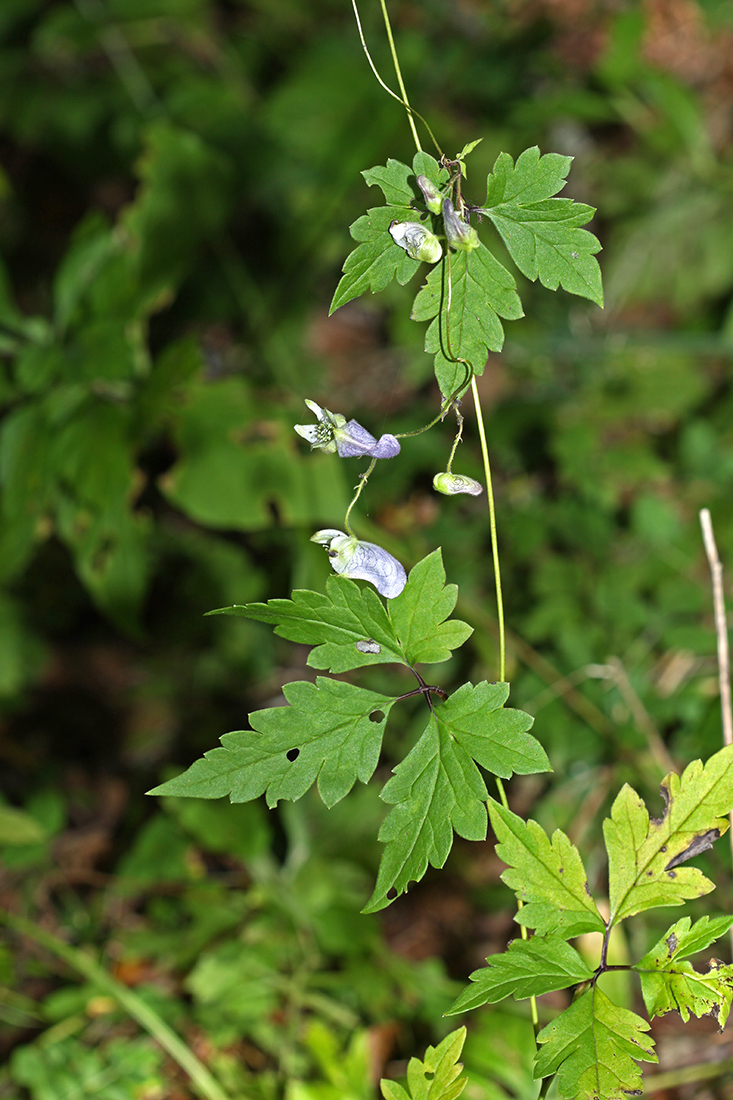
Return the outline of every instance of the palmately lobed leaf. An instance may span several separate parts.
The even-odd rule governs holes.
[[[510,685],[485,683],[464,685],[444,703],[437,706],[423,734],[406,758],[396,768],[379,797],[394,806],[384,821],[378,838],[387,845],[380,864],[376,887],[364,912],[375,912],[390,903],[390,895],[404,892],[411,881],[420,881],[429,865],[443,867],[452,846],[454,832],[466,840],[485,840],[487,823],[485,801],[488,795],[477,763],[508,778],[515,770],[525,774],[549,768],[544,750],[526,731],[533,719],[522,712],[503,708]]]
[[[415,746],[396,768],[380,794],[381,798],[394,806],[383,822],[378,837],[385,845],[373,894],[363,912],[375,912],[387,906],[395,895],[405,892],[411,881],[421,881],[429,864],[438,868],[443,866],[451,850],[454,830],[467,840],[485,840],[487,824],[485,802],[487,791],[478,769],[464,749],[451,739],[445,727],[432,718]]]
[[[470,976],[471,985],[467,986],[444,1015],[454,1015],[479,1007],[487,1003],[495,1003],[511,995],[517,1000],[571,987],[592,978],[594,973],[574,948],[561,938],[534,936],[527,940],[513,940],[506,952],[487,957],[487,967],[476,970]]]
[[[352,580],[337,576],[328,579],[326,595],[308,590],[294,590],[291,599],[278,599],[223,608],[209,613],[242,616],[274,625],[276,634],[292,641],[315,646],[308,658],[309,666],[338,673],[369,665],[391,662],[412,665],[419,663],[439,663],[449,659],[452,651],[462,645],[474,631],[462,620],[448,619],[457,601],[457,586],[446,583],[440,547],[415,565],[401,594],[385,606],[371,587],[361,587]]]
[[[551,840],[538,823],[530,819],[526,822],[490,798],[489,809],[492,825],[499,841],[496,848],[497,854],[509,866],[500,876],[524,904],[515,919],[522,924],[535,929],[538,935],[555,934],[567,939],[586,932],[604,932],[606,926],[589,892],[586,875],[579,852],[564,833],[556,829]]]
[[[390,236],[389,227],[392,222],[414,219],[415,212],[406,207],[386,206],[371,209],[350,226],[351,236],[360,243],[347,257],[343,266],[343,275],[337,286],[329,310],[329,316],[338,308],[369,290],[373,293],[381,291],[395,278],[401,286],[410,280],[420,266],[420,262],[411,258],[404,249],[399,247]]]
[[[558,1090],[561,1096],[577,1100],[628,1100],[628,1094],[639,1092],[642,1078],[638,1060],[657,1062],[653,1041],[647,1034],[650,1025],[636,1014],[617,1006],[595,985],[543,1029],[537,1037],[541,1048],[536,1055],[534,1072],[535,1080],[557,1073]]]
[[[228,794],[232,802],[248,801],[264,793],[271,808],[280,799],[297,800],[317,780],[320,795],[326,805],[331,807],[350,791],[357,779],[365,783],[370,779],[377,765],[387,717],[395,699],[346,683],[319,676],[315,684],[303,681],[288,684],[283,690],[289,706],[275,707],[253,712],[250,716],[252,730],[227,733],[221,740],[221,747],[208,752],[184,773],[152,790],[149,794],[207,798],[219,798]]]
[[[372,588],[360,586],[352,580],[334,575],[328,579],[325,594],[307,590],[294,590],[291,599],[273,599],[263,603],[253,603],[220,609],[209,614],[239,615],[274,625],[276,634],[291,641],[316,646],[309,655],[307,663],[312,667],[338,673],[365,666],[389,662],[408,663],[384,605]],[[377,652],[372,645],[366,650],[363,643],[371,643],[379,647]]]
[[[714,884],[696,868],[681,865],[707,848],[728,829],[727,815],[733,807],[733,746],[726,746],[703,764],[699,760],[691,763],[680,777],[672,773],[662,782],[661,789],[666,805],[663,816],[658,820],[650,820],[647,808],[638,794],[628,784],[622,788],[613,805],[610,818],[604,822],[604,835],[609,861],[609,888],[611,919],[614,923],[650,908],[678,904],[687,899],[704,895],[714,889]]]
[[[381,291],[394,279],[402,286],[414,275],[420,264],[395,243],[388,230],[392,222],[423,221],[427,229],[434,230],[438,224],[423,211],[414,208],[415,201],[422,205],[422,196],[416,181],[417,175],[425,175],[438,186],[443,186],[449,174],[428,154],[421,152],[415,155],[412,168],[394,159],[389,159],[386,166],[376,166],[361,173],[369,186],[379,186],[388,205],[371,209],[350,226],[351,236],[360,243],[347,257],[343,266],[343,275],[336,289],[328,314],[369,290],[374,293]]]
[[[439,663],[449,659],[453,650],[463,644],[473,632],[473,628],[459,620],[446,621],[455,607],[459,588],[453,584],[447,584],[440,547],[415,565],[409,573],[408,582],[403,592],[389,603],[389,616],[407,661],[412,664],[421,663]]]
[[[536,146],[521,154],[515,165],[508,154],[501,153],[488,180],[486,207],[480,211],[489,217],[504,241],[514,261],[525,276],[533,281],[537,279],[549,289],[556,290],[560,286],[567,291],[587,298],[602,306],[603,296],[600,268],[594,256],[602,247],[594,235],[580,227],[592,220],[595,209],[567,198],[560,199],[552,197],[565,186],[565,180],[572,158],[551,154],[541,156]]]

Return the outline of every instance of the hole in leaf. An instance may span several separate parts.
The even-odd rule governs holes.
[[[435,1075],[433,1071],[426,1071],[428,1070],[424,1071],[424,1076],[426,1080],[433,1080]]]
[[[379,710],[375,710],[370,713],[369,716],[370,721],[375,722],[383,722],[385,718],[385,714]]]
[[[398,892],[395,887],[391,887],[387,892],[386,896],[389,901],[394,900],[398,896]]]
[[[300,753],[300,748],[294,748],[287,751],[286,756],[289,762],[293,762],[297,759]]]

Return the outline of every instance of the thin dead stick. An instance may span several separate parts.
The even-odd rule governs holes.
[[[701,509],[700,519],[705,549],[710,568],[712,579],[719,676],[723,737],[725,745],[733,744],[733,710],[731,704],[731,691],[728,634],[724,597],[722,567],[717,550],[710,513],[708,509]]]
[[[710,512],[706,507],[699,512],[704,544],[712,579],[721,707],[723,739],[725,745],[733,745],[733,713],[731,701],[730,665],[727,621],[725,607],[722,568],[715,540]],[[731,827],[729,833],[731,852],[733,857],[733,811],[730,815]],[[731,949],[733,953],[733,929],[731,935]]]

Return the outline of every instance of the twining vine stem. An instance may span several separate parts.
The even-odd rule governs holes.
[[[498,628],[499,632],[499,680],[504,683],[506,673],[505,628],[495,511],[491,470],[481,405],[474,371],[466,361],[452,356],[449,345],[449,336],[447,332],[448,352],[454,362],[462,362],[469,370],[487,488],[493,565],[496,591]],[[402,103],[406,110],[414,141],[418,152],[422,150],[414,123],[413,114],[408,101],[385,0],[380,0],[381,7],[393,62],[402,96]],[[539,1018],[536,999],[533,995],[530,999],[531,1016],[535,1037],[539,1031]],[[509,809],[505,788],[500,777],[496,775],[495,779],[501,803],[505,808]],[[372,69],[380,83],[385,86],[377,74],[366,47],[358,18],[355,0],[352,0],[363,46]],[[450,311],[450,245],[447,252],[448,292],[448,315]],[[521,939],[528,939],[527,927],[520,925]],[[425,692],[425,696],[429,706],[433,710],[429,692]],[[449,318],[447,314],[445,326],[449,326]]]

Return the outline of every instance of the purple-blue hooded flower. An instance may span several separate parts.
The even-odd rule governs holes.
[[[326,547],[332,567],[336,573],[351,579],[363,579],[373,584],[379,593],[386,598],[393,599],[401,593],[405,586],[407,579],[405,571],[401,563],[385,550],[375,544],[360,540],[337,529],[323,529],[313,535],[310,540]]]
[[[305,403],[318,419],[318,423],[314,425],[295,425],[295,431],[310,443],[312,448],[318,448],[327,453],[338,453],[340,457],[358,457],[365,456],[382,459],[395,457],[400,451],[400,445],[395,436],[388,433],[383,434],[378,440],[354,419],[347,421],[343,415],[332,413],[306,398]]]

